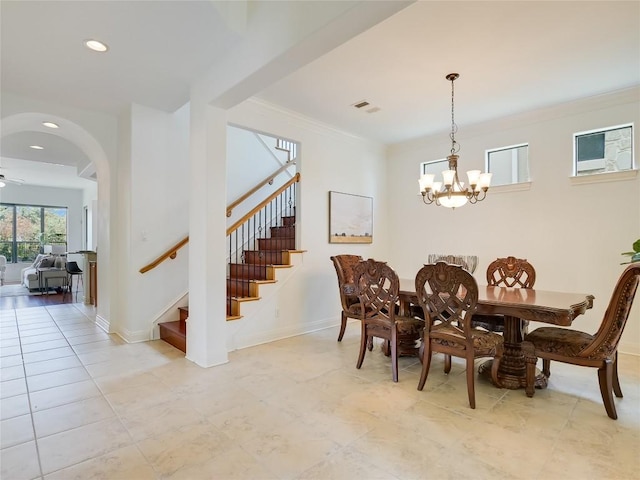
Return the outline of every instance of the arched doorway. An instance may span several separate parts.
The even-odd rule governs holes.
[[[109,330],[109,320],[112,310],[112,298],[110,285],[112,285],[110,264],[112,240],[111,233],[115,230],[111,228],[111,171],[109,159],[106,150],[96,136],[78,122],[57,114],[45,111],[35,112],[16,113],[2,118],[2,140],[10,140],[12,136],[23,135],[27,133],[53,135],[66,142],[83,152],[89,160],[89,165],[83,166],[83,175],[94,176],[97,181],[97,211],[94,219],[95,225],[95,232],[97,239],[94,243],[98,252],[98,262],[99,266],[97,281],[99,301],[96,312],[96,322]],[[56,124],[58,128],[48,129],[42,125],[43,121],[52,122]]]

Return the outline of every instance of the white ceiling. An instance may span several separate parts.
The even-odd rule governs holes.
[[[456,85],[456,121],[460,127],[459,140],[463,142],[465,125],[571,100],[640,85],[640,2],[601,1],[541,2],[418,1],[275,83],[261,85],[254,96],[346,131],[386,143],[393,143],[448,130],[450,122],[450,84],[444,78],[449,71],[461,73]],[[1,1],[1,91],[115,115],[132,102],[171,112],[188,101],[190,82],[216,66],[223,55],[248,34],[233,21],[239,12],[250,16],[255,2],[175,1]],[[35,126],[22,133],[4,136],[0,148],[4,169],[9,158],[69,165],[84,164],[77,148]],[[89,51],[81,44],[86,38],[98,38],[108,43],[111,50],[102,56]],[[365,99],[380,110],[375,113],[354,109],[351,105]],[[44,145],[45,151],[29,150],[31,143]],[[354,6],[371,9],[372,3],[353,2]],[[321,8],[334,2],[307,2]],[[287,2],[273,2],[274,8],[286,8]],[[263,46],[255,43],[256,56]]]

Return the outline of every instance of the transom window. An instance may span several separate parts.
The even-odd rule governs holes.
[[[621,171],[633,169],[633,124],[623,125],[576,133],[574,135],[574,175],[578,176]]]
[[[492,173],[492,186],[506,185],[529,182],[530,181],[528,155],[528,143],[486,150],[485,155],[487,172]]]

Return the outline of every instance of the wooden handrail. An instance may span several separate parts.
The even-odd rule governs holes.
[[[291,185],[300,181],[300,173],[296,173],[296,175],[290,179],[290,180],[249,212],[243,216],[240,220],[236,221],[231,227],[227,228],[226,234],[229,235],[233,232],[243,224],[256,213],[260,211],[261,209],[285,190]]]
[[[232,202],[229,206],[227,206],[226,216],[230,217],[233,209],[265,185],[272,182],[276,176],[290,167],[296,163],[294,162],[284,163],[280,168],[260,182],[254,187],[247,192],[236,200]]]
[[[263,208],[267,204],[285,190],[291,185],[300,181],[300,173],[296,173],[290,180],[258,205],[227,229],[226,235],[228,235],[234,231],[252,216]],[[159,265],[161,263],[168,259],[175,259],[177,255],[177,251],[187,243],[189,242],[189,236],[187,236],[154,260],[140,269],[139,272],[143,274]],[[270,177],[273,177],[282,171],[284,167]],[[233,204],[228,207],[228,211],[232,208]],[[249,197],[248,193],[245,197]],[[230,216],[228,212],[226,216]],[[235,202],[237,206],[238,201]]]
[[[177,251],[189,241],[189,237],[187,236],[179,242],[146,266],[143,267],[138,271],[142,274],[154,268],[164,261],[168,259],[175,259],[177,255]]]

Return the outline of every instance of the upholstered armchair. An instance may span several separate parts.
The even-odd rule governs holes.
[[[616,285],[600,326],[596,333],[592,335],[588,333],[560,327],[541,327],[526,335],[523,345],[527,362],[527,380],[526,391],[528,396],[534,396],[536,358],[543,358],[543,375],[550,377],[550,364],[552,360],[579,366],[593,367],[598,369],[598,376],[601,395],[608,416],[613,419],[618,419],[612,392],[619,398],[623,396],[619,382],[617,365],[618,355],[618,343],[625,327],[640,280],[640,263],[635,263],[628,266],[621,275]]]
[[[425,325],[423,338],[422,367],[418,390],[422,390],[427,380],[433,351],[443,353],[448,360],[452,355],[466,359],[466,374],[469,404],[471,408],[475,409],[474,359],[484,357],[494,357],[491,373],[494,383],[499,384],[497,374],[503,351],[503,339],[501,335],[473,327],[471,319],[476,309],[478,298],[478,286],[473,276],[460,266],[439,262],[435,264],[427,264],[418,271],[415,281],[415,286],[418,302],[424,311]]]
[[[338,340],[341,341],[345,332],[348,318],[360,319],[359,301],[354,280],[354,269],[357,264],[363,260],[361,256],[355,255],[342,254],[330,257],[334,265],[338,279],[338,284],[342,308],[341,317],[341,323]]]
[[[354,271],[354,278],[360,304],[360,316],[362,331],[359,356],[357,363],[358,370],[362,366],[368,346],[372,345],[372,337],[383,338],[389,345],[392,366],[392,378],[394,382],[398,382],[398,358],[402,353],[409,352],[415,355],[418,351],[418,344],[424,328],[424,321],[416,317],[402,316],[396,313],[399,296],[399,279],[395,271],[385,263],[370,259],[356,264]]]

